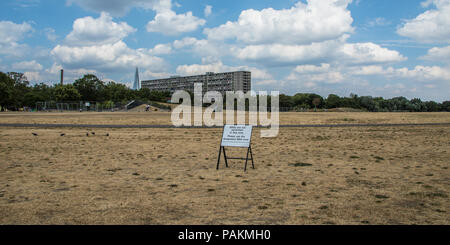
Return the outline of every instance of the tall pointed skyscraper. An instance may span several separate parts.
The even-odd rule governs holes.
[[[136,67],[135,78],[133,86],[134,91],[135,90],[139,90],[141,88],[140,83],[138,69],[138,67]]]

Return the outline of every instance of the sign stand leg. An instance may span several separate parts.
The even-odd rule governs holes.
[[[218,158],[217,165],[216,169],[218,170],[219,168],[220,158],[221,154],[222,146],[220,146]]]
[[[223,145],[223,150],[225,162],[227,169],[228,167],[227,158],[225,148]]]
[[[244,170],[245,173],[246,169],[248,160],[249,150],[250,152],[250,147],[248,147],[246,158]]]
[[[250,155],[251,155],[252,164],[252,168],[255,169],[254,165],[253,156],[251,148],[251,146],[249,146]]]

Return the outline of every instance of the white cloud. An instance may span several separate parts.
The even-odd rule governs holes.
[[[0,43],[5,44],[15,43],[23,39],[25,35],[33,31],[33,30],[32,26],[28,23],[24,22],[21,24],[17,24],[13,22],[9,21],[0,21]]]
[[[410,78],[419,81],[423,82],[427,82],[431,80],[443,80],[450,81],[450,70],[437,66],[423,66],[419,65],[414,67],[415,68],[411,70],[407,68],[394,69],[394,75],[397,76],[404,78]]]
[[[146,69],[148,70],[142,70],[144,71],[140,72],[139,73],[141,80],[148,80],[153,79],[166,78],[172,75],[172,74],[165,72],[151,72],[153,71]]]
[[[336,55],[345,59],[350,63],[358,64],[371,63],[384,63],[405,61],[407,59],[401,55],[398,51],[392,50],[385,48],[373,43],[347,43],[340,47]]]
[[[57,41],[55,40],[59,37],[56,34],[54,29],[52,28],[46,28],[45,27],[44,32],[48,40],[53,41]]]
[[[53,65],[49,68],[40,70],[32,71],[25,71],[24,73],[30,82],[35,83],[44,83],[48,85],[52,85],[56,83],[59,83],[60,79],[60,71],[63,67],[57,63],[53,63]],[[93,74],[97,75],[100,79],[104,78],[102,74],[93,69],[86,69],[82,68],[78,69],[74,69],[64,68],[64,82],[66,83],[70,83],[81,77],[86,74]]]
[[[99,18],[95,19],[89,16],[87,17],[76,19],[73,24],[73,29],[71,33],[67,36],[65,40],[67,44],[76,46],[91,45],[97,45],[111,43],[115,43],[124,38],[137,30],[135,29],[124,22],[118,23],[114,22],[111,17],[108,13],[102,12]]]
[[[177,74],[182,75],[195,75],[204,74],[207,72],[213,72],[218,73],[223,72],[227,72],[243,70],[251,72],[252,80],[254,79],[261,80],[265,80],[272,79],[272,77],[266,70],[262,70],[254,67],[242,66],[228,66],[219,61],[219,62],[207,64],[203,64],[181,65],[176,68]]]
[[[405,87],[405,85],[400,83],[395,83],[397,84],[388,84],[384,85],[384,87],[382,88],[389,89],[404,89]]]
[[[317,83],[312,82],[308,81],[310,82],[304,82],[302,83],[303,87],[308,88],[313,88],[317,86]]]
[[[151,49],[150,48],[149,53],[153,55],[157,55],[170,54],[172,51],[172,47],[170,43],[168,44],[158,44],[154,46],[155,47]]]
[[[102,74],[98,74],[97,70],[92,69],[88,69],[82,68],[71,69],[68,67],[64,67],[64,79],[65,83],[67,83],[71,81],[74,81],[79,78],[86,74],[90,74],[99,75],[101,79],[102,78]],[[63,70],[63,66],[57,63],[55,63],[50,67],[52,68],[47,69],[39,74],[42,82],[42,78],[46,78],[46,80],[55,81],[59,81],[60,77],[60,72],[62,68]]]
[[[42,81],[43,79],[43,78],[40,73],[41,72],[35,71],[28,71],[23,74],[27,77],[28,81]]]
[[[209,60],[218,60],[224,56],[231,56],[246,61],[254,62],[268,66],[286,66],[304,64],[337,63],[344,63],[348,65],[369,64],[378,64],[398,62],[407,60],[398,51],[390,50],[374,43],[347,43],[348,35],[353,31],[351,14],[346,5],[351,1],[329,0],[317,0],[315,1],[299,2],[289,9],[275,10],[271,8],[258,11],[252,9],[243,11],[237,21],[227,23],[218,27],[204,30],[208,39],[200,39],[188,37],[173,42],[173,48],[189,50],[193,54]],[[226,42],[228,38],[237,40],[235,42]]]
[[[385,71],[383,67],[378,65],[369,65],[371,66],[354,67],[356,68],[352,69],[351,73],[355,75],[380,75],[385,74]],[[391,68],[390,68],[391,70],[393,69]]]
[[[175,40],[173,43],[173,44],[176,49],[180,49],[189,46],[191,46],[199,44],[201,42],[206,42],[206,40],[197,40],[196,38],[190,37],[186,37],[181,40]]]
[[[74,3],[86,9],[100,13],[101,12],[107,12],[114,16],[123,16],[132,8],[150,9],[156,11],[155,19],[148,22],[147,27],[147,32],[158,32],[167,35],[177,35],[181,33],[194,31],[199,27],[205,25],[205,20],[204,20],[192,15],[192,12],[189,12],[181,14],[176,14],[172,9],[172,0],[129,0],[125,1],[121,0],[67,0],[67,4],[71,5]]]
[[[302,65],[295,67],[291,73],[286,79],[292,81],[298,80],[299,81],[306,82],[310,85],[314,84],[315,85],[319,82],[327,83],[328,84],[339,83],[344,80],[344,76],[338,68],[331,67],[330,64],[323,63],[319,66],[311,65]]]
[[[382,17],[378,17],[374,19],[369,21],[365,26],[367,28],[375,27],[380,26],[386,26],[391,24],[391,22]]]
[[[12,64],[12,68],[16,70],[25,71],[38,71],[43,69],[43,66],[36,61],[37,60],[33,60],[31,61],[25,61]]]
[[[425,66],[419,65],[411,69],[405,68],[407,67],[397,68],[390,67],[384,68],[381,66],[365,66],[354,68],[349,69],[349,73],[355,75],[377,75],[386,77],[388,79],[408,79],[419,82],[440,81],[450,81],[450,71],[448,68],[436,66]]]
[[[129,48],[123,39],[136,30],[124,22],[118,23],[114,22],[108,13],[102,12],[99,18],[86,17],[78,19],[74,21],[72,32],[65,39],[65,43],[57,45],[50,52],[56,62],[51,69],[46,71],[50,73],[56,73],[63,68],[68,71],[68,75],[73,77],[87,72],[92,73],[99,73],[102,77],[104,73],[120,73],[133,71],[136,66],[149,72],[164,72],[167,68],[167,63],[161,58],[154,55],[160,54],[166,54],[171,52],[171,44],[158,44],[152,49],[144,49],[146,48],[135,49]]]
[[[15,42],[7,43],[1,43],[0,41],[0,54],[15,57],[22,57],[26,55],[30,50],[29,50],[29,46],[25,44],[20,44]]]
[[[251,9],[242,11],[237,22],[229,22],[213,29],[205,28],[204,33],[211,39],[221,40],[233,38],[248,44],[266,44],[275,43],[292,45],[297,44],[306,44],[339,38],[344,34],[353,32],[353,28],[351,25],[353,20],[350,13],[346,8],[350,1],[342,0],[310,0],[305,4],[299,1],[292,8],[277,10],[270,8],[264,9],[260,11]]]
[[[422,3],[422,7],[427,7],[433,5],[437,8],[428,10],[423,13],[419,15],[414,19],[406,20],[403,26],[402,26],[397,30],[397,34],[414,39],[420,42],[429,43],[450,43],[450,0],[429,0]]]
[[[187,50],[191,52],[195,55],[201,56],[210,60],[214,59],[216,60],[222,56],[229,55],[230,53],[229,49],[229,45],[219,42],[215,42],[210,40],[204,39],[199,40],[195,38],[191,37],[186,37],[180,40],[176,40],[172,43],[174,48],[180,50]]]
[[[207,18],[210,14],[211,16],[212,10],[212,6],[208,5],[206,5],[204,11],[205,18],[206,16]]]
[[[256,81],[254,84],[252,81],[252,86],[253,84],[256,85],[262,86],[267,85],[274,85],[279,84],[279,81],[274,79],[270,79],[268,80],[264,80]]]
[[[313,43],[309,45],[287,45],[281,44],[253,45],[245,46],[244,48],[234,47],[231,50],[232,54],[239,59],[271,64],[284,63],[306,63],[314,61],[319,61],[331,56],[340,45],[339,41],[332,40],[318,43]]]
[[[98,70],[103,72],[106,71],[113,72],[129,70],[133,67],[137,66],[146,68],[150,68],[154,71],[160,71],[164,70],[166,65],[163,59],[150,55],[149,51],[145,49],[138,49],[136,50],[128,48],[126,44],[122,41],[119,41],[113,44],[108,44],[88,46],[79,47],[58,45],[50,52],[64,67],[68,67],[72,69],[86,68]]]
[[[330,68],[330,64],[322,63],[321,66],[309,65],[300,65],[294,68],[295,72],[300,73],[310,73],[325,72],[329,70]]]
[[[339,83],[343,81],[344,79],[344,75],[339,72],[331,72],[327,73],[313,75],[310,75],[310,80],[313,81],[323,82],[332,84],[335,83]]]
[[[26,55],[29,51],[29,45],[18,43],[23,39],[29,34],[35,30],[32,27],[29,23],[24,22],[21,24],[17,24],[13,22],[9,21],[0,21],[0,54],[9,56],[14,57],[21,57]]]
[[[177,35],[186,32],[190,32],[195,30],[199,27],[205,25],[206,21],[197,17],[192,15],[192,12],[188,12],[183,14],[176,14],[173,10],[167,9],[162,11],[158,11],[153,21],[148,22],[147,27],[146,26],[148,32],[157,32],[161,33],[165,35]]]
[[[422,59],[427,60],[441,62],[450,62],[450,46],[446,46],[448,47],[435,47],[430,49],[425,56],[421,57]]]
[[[385,67],[381,65],[357,66],[346,66],[332,65],[324,63],[320,65],[302,65],[295,67],[285,79],[289,88],[306,89],[317,92],[324,91],[329,94],[345,91],[347,95],[351,92],[365,91],[364,93],[375,96],[374,92],[378,92],[391,95],[396,94],[407,95],[403,93],[415,92],[417,91],[406,91],[406,88],[413,86],[423,88],[433,88],[429,85],[444,87],[448,87],[450,79],[450,69],[444,67],[434,66],[416,66],[411,69],[404,67],[401,68]]]
[[[62,65],[56,63],[53,63],[52,67],[51,65],[51,68],[45,70],[46,72],[51,74],[55,74],[59,73],[61,69],[63,69]]]
[[[270,66],[277,65],[288,65],[331,63],[341,63],[349,65],[366,64],[377,64],[399,62],[407,60],[398,51],[390,50],[374,43],[348,43],[349,34],[353,32],[351,12],[346,8],[351,1],[343,0],[310,0],[305,3],[299,1],[292,8],[277,10],[270,8],[259,10],[250,9],[242,11],[237,21],[230,21],[215,28],[205,28],[204,33],[209,38],[204,42],[213,43],[215,48],[222,47],[222,53],[229,54],[241,60],[254,62]],[[373,24],[387,24],[384,19],[378,17]],[[235,43],[226,42],[227,39],[235,40]]]
[[[259,45],[250,45],[243,48],[233,48],[232,52],[238,59],[248,60],[265,63],[302,63],[321,62],[325,61],[330,62],[337,62],[351,64],[361,64],[399,62],[406,60],[399,52],[387,49],[373,43],[345,43],[346,36],[338,40],[333,40],[305,45],[285,45],[281,44]]]

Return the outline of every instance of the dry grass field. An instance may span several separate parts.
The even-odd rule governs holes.
[[[260,138],[260,129],[254,129],[252,144],[256,168],[243,171],[244,161],[231,160],[227,169],[222,159],[220,171],[215,169],[222,129],[142,129],[24,128],[0,127],[0,224],[310,224],[450,224],[450,169],[450,126],[409,126],[403,127],[296,128],[281,128],[277,138]],[[150,112],[146,113],[0,113],[0,123],[63,123],[86,124],[170,124],[170,113]],[[396,123],[417,123],[450,122],[450,113],[280,113],[280,124]],[[227,149],[227,155],[244,156],[246,149]],[[96,133],[86,136],[87,131]]]
[[[90,112],[78,113],[80,112],[66,113],[25,113],[9,112],[0,114],[0,123],[24,123],[31,124],[35,123],[48,124],[56,123],[61,124],[111,124],[156,125],[171,125],[171,113],[165,112],[152,112],[101,112],[103,113]],[[381,113],[359,112],[308,112],[284,112],[280,114],[280,125],[307,124],[347,124],[370,123],[378,124],[385,123],[450,123],[450,114],[441,112],[431,113]]]

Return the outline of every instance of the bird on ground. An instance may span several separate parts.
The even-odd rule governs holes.
[[[109,133],[107,133],[106,136],[109,136]]]
[[[91,132],[92,135],[95,135],[95,132]]]
[[[87,131],[86,136],[89,136],[89,133]]]
[[[65,136],[65,133],[61,133],[60,136]]]
[[[38,136],[38,134],[33,132],[32,131],[32,135],[37,136]]]

